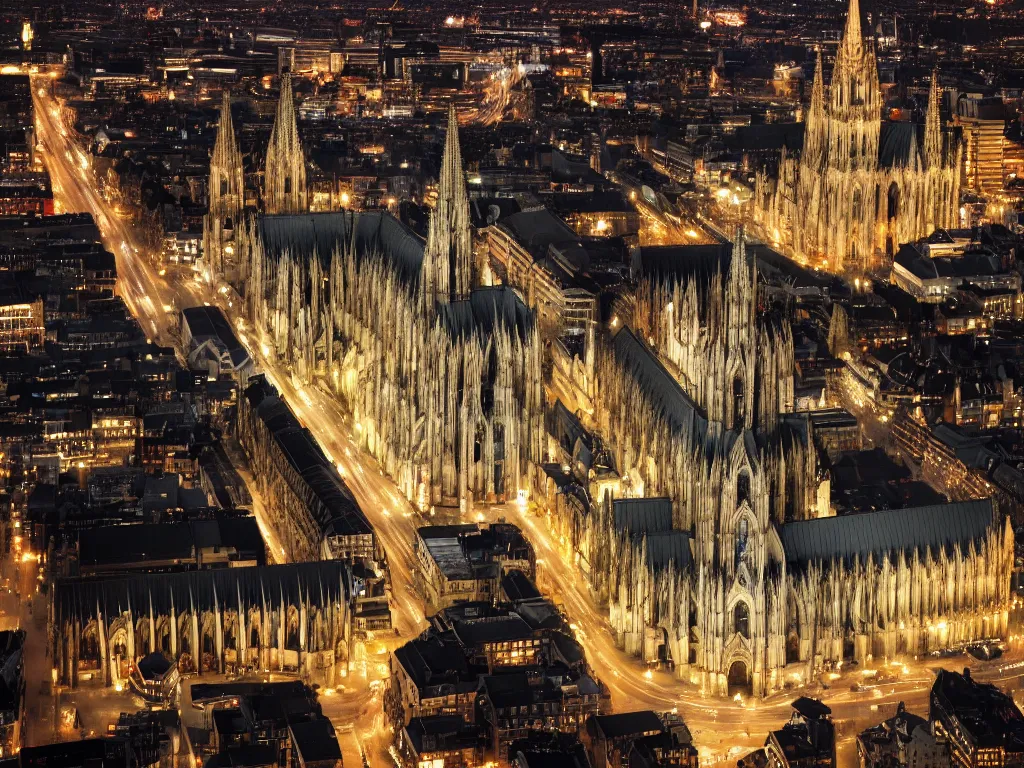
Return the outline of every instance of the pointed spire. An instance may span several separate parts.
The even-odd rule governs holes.
[[[222,101],[213,156],[213,161],[225,168],[231,167],[236,159],[241,160],[234,132],[231,111],[230,92],[224,89],[222,96]]]
[[[824,89],[823,66],[823,60],[820,45],[817,50],[815,69],[812,84],[810,110],[813,113],[820,113],[824,108]]]
[[[852,47],[859,49],[863,43],[863,34],[861,24],[860,7],[859,0],[849,0],[847,17],[841,47],[848,50]]]
[[[267,151],[264,179],[264,201],[267,212],[271,214],[305,212],[307,208],[307,197],[305,159],[298,133],[290,73],[281,75],[280,97]]]
[[[457,114],[454,102],[449,107],[447,125],[447,132],[439,182],[439,199],[444,199],[454,204],[463,201],[468,201],[461,152]]]
[[[472,287],[472,239],[469,216],[469,205],[459,139],[459,132],[456,108],[452,103],[448,110],[447,131],[439,178],[437,204],[431,213],[420,281],[422,297],[426,307],[431,308],[437,301],[446,302],[468,295]]]
[[[939,77],[937,68],[932,72],[925,123],[924,152],[926,164],[937,165],[941,164],[942,146],[942,140],[940,111],[941,91],[939,87]]]

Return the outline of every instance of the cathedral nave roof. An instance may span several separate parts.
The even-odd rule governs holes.
[[[631,536],[645,534],[665,532],[672,530],[672,501],[666,497],[656,498],[623,498],[612,500],[615,531],[620,533],[625,532]]]
[[[624,326],[613,339],[613,348],[616,361],[629,372],[643,391],[651,405],[660,411],[676,433],[692,432],[701,437],[706,434],[708,425],[707,417],[660,362],[655,355],[634,333],[629,327]]]
[[[713,244],[676,245],[660,246],[642,246],[634,250],[631,267],[634,277],[647,276],[662,280],[678,280],[685,282],[691,279],[698,279],[702,288],[706,289],[715,273],[728,274],[732,258],[733,244],[728,242]]]
[[[276,258],[287,248],[293,258],[309,261],[315,250],[325,268],[329,264],[335,249],[345,250],[351,242],[357,257],[379,254],[395,269],[406,284],[412,285],[418,277],[422,266],[424,243],[408,227],[386,212],[371,211],[351,214],[345,212],[287,215],[267,215],[259,217],[258,224],[261,238],[267,255]],[[353,226],[355,231],[354,244],[352,242]]]
[[[919,149],[923,144],[918,135],[918,127],[915,123],[888,121],[882,121],[879,142],[879,165],[884,168],[912,166],[919,153]]]
[[[865,559],[871,552],[877,557],[889,552],[920,550],[930,547],[933,551],[958,544],[963,547],[984,537],[995,519],[991,500],[982,500],[846,515],[787,523],[778,530],[787,562],[801,564],[817,561]]]
[[[676,530],[654,533],[645,535],[647,564],[655,572],[663,571],[673,564],[678,571],[688,568],[692,562],[690,543],[690,536],[687,532]]]
[[[439,320],[446,331],[452,338],[462,338],[476,331],[489,335],[499,326],[516,332],[521,340],[525,340],[533,326],[533,315],[513,289],[501,286],[474,289],[467,299],[445,303],[438,305]]]

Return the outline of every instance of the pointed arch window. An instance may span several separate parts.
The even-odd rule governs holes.
[[[749,623],[749,610],[746,603],[741,600],[736,605],[733,612],[733,628],[735,632],[741,635],[746,639],[750,640]]]
[[[733,409],[732,429],[738,431],[744,427],[744,388],[742,378],[736,377],[733,381],[732,391]]]
[[[292,190],[292,180],[290,176],[286,176],[284,180],[284,194],[291,194]]]
[[[734,564],[737,568],[745,557],[748,549],[750,532],[749,527],[749,518],[745,515],[740,518],[737,526],[735,548],[735,557]]]

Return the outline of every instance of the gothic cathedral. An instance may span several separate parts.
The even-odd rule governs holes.
[[[866,272],[885,265],[901,244],[957,224],[962,148],[958,136],[941,128],[938,77],[933,73],[924,129],[911,122],[882,120],[882,96],[873,46],[862,38],[859,0],[850,0],[845,31],[836,55],[831,84],[826,92],[819,50],[801,149],[797,152],[784,149],[776,169],[762,169],[756,176],[753,215],[765,238],[792,257],[834,273]]]

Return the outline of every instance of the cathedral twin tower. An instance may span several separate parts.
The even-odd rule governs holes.
[[[820,50],[817,60],[802,146],[798,153],[784,149],[777,169],[759,171],[755,182],[754,217],[767,239],[796,259],[833,272],[868,271],[885,263],[902,244],[929,234],[937,228],[956,226],[960,188],[959,172],[962,152],[959,140],[940,126],[938,76],[933,73],[923,133],[913,122],[882,121],[882,96],[873,46],[864,42],[858,0],[850,0],[845,30],[836,54],[831,84],[826,94]]]
[[[233,243],[235,228],[240,222],[245,206],[245,193],[242,157],[236,141],[230,107],[230,93],[224,91],[216,141],[211,159],[208,195],[209,205],[204,224],[204,257],[210,269],[209,280],[217,274],[231,282],[238,282],[239,264]],[[267,150],[263,176],[263,207],[268,214],[291,214],[309,212],[305,157],[298,131],[290,76],[286,74],[281,77],[280,96]]]

